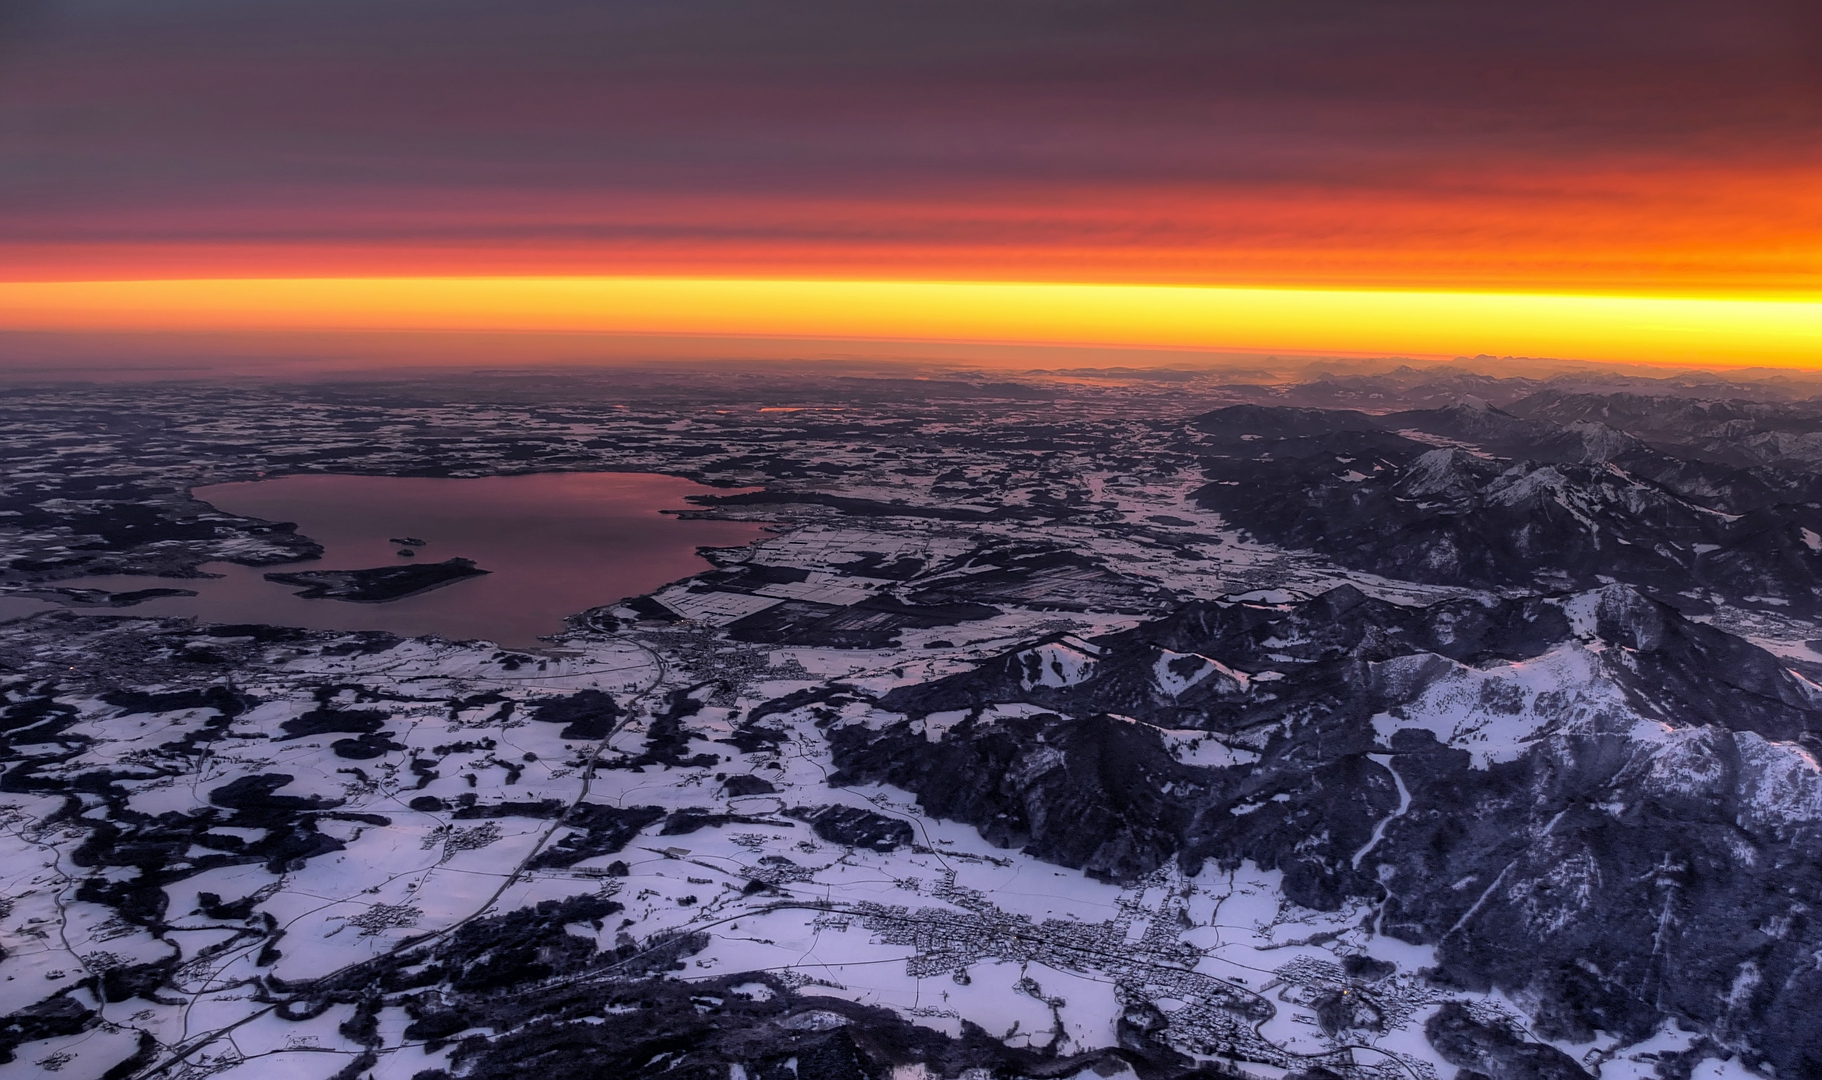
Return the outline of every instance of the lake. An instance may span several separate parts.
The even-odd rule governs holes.
[[[217,578],[90,577],[53,584],[120,591],[152,587],[195,589],[199,596],[159,598],[113,612],[126,615],[190,616],[216,623],[262,623],[331,630],[382,630],[408,636],[431,634],[450,639],[486,639],[511,648],[536,648],[540,636],[560,632],[565,616],[645,592],[710,567],[695,548],[743,546],[764,535],[759,524],[678,518],[660,511],[687,509],[686,496],[718,491],[675,476],[628,473],[544,473],[469,479],[304,475],[196,488],[193,496],[231,514],[297,523],[299,532],[324,545],[323,559],[257,567],[215,562],[200,567]],[[454,557],[471,559],[489,574],[460,580],[432,590],[378,604],[298,597],[299,586],[269,582],[264,573],[359,569],[442,561]],[[425,541],[408,559],[394,537]]]

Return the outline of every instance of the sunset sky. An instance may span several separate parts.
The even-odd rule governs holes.
[[[0,0],[0,331],[483,330],[1125,344],[1168,348],[1543,355],[1614,360],[1822,365],[1822,5],[1802,0],[1719,2],[1079,2],[771,3],[417,0]]]

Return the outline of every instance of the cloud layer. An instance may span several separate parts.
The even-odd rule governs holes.
[[[1176,2],[1060,0],[982,3],[482,2],[475,0],[175,0],[151,6],[120,0],[0,1],[0,275],[16,280],[166,276],[576,273],[1025,279],[1812,294],[1822,279],[1822,13],[1804,2]]]

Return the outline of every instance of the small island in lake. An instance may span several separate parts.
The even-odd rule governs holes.
[[[310,599],[326,598],[358,603],[384,603],[442,587],[463,579],[489,574],[468,558],[452,558],[440,562],[351,570],[323,570],[264,574],[267,580],[283,584],[306,586],[295,595]]]
[[[40,599],[46,599],[77,607],[101,607],[116,608],[129,607],[146,601],[168,597],[186,597],[198,595],[194,590],[175,588],[151,588],[121,592],[113,592],[92,588],[62,587],[46,589],[22,591],[12,595]]]

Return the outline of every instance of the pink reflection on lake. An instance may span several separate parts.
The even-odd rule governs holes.
[[[229,513],[292,523],[326,548],[323,559],[261,568],[214,562],[201,568],[222,577],[211,579],[100,577],[58,583],[119,591],[158,586],[194,589],[201,595],[148,601],[117,613],[131,615],[186,615],[217,623],[265,623],[334,630],[378,629],[409,636],[431,634],[450,639],[487,639],[512,648],[536,647],[538,637],[562,631],[564,616],[645,592],[710,567],[695,548],[744,546],[765,534],[757,523],[680,519],[659,511],[690,508],[685,496],[717,490],[678,477],[630,473],[545,473],[469,479],[304,475],[196,488],[195,497]],[[265,572],[364,568],[441,560],[466,557],[492,573],[378,605],[296,597],[297,587],[265,581]],[[427,540],[411,561],[399,556],[395,536]]]

